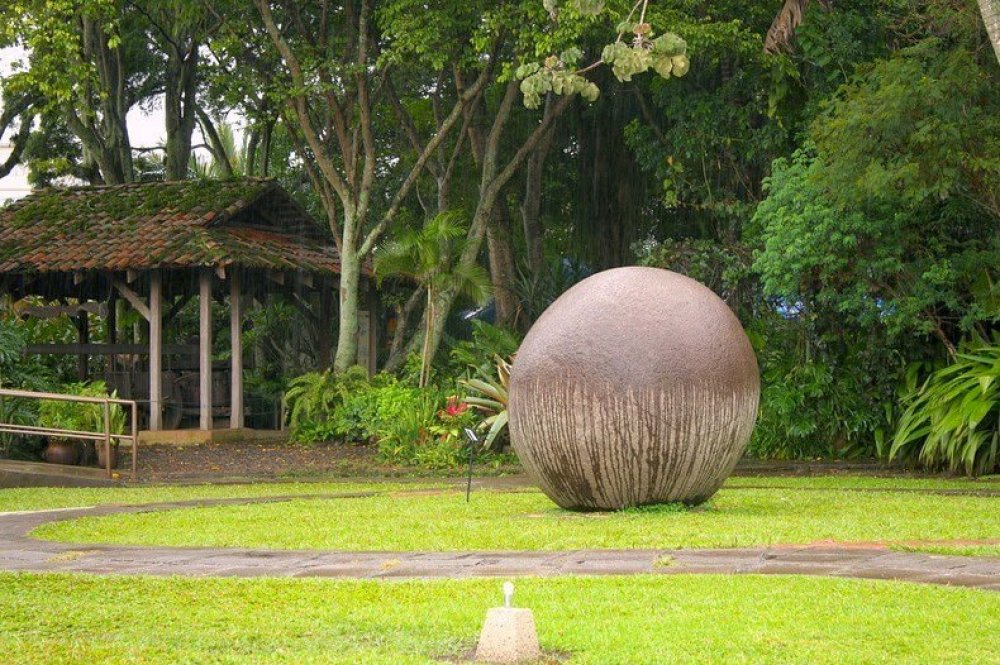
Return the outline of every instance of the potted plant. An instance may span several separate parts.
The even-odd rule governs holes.
[[[102,404],[96,403],[44,400],[39,407],[38,420],[39,427],[96,433],[104,431],[104,408]],[[48,445],[43,454],[44,458],[50,463],[71,464],[79,464],[81,447],[76,440],[50,435]],[[97,381],[89,384],[83,383],[68,384],[61,389],[64,394],[89,397],[109,397],[104,381]],[[111,434],[123,434],[125,429],[125,414],[120,405],[111,403],[109,413]],[[106,466],[104,441],[97,441],[96,447],[99,466]],[[117,442],[111,442],[111,466],[117,466]],[[117,396],[112,392],[111,397]]]

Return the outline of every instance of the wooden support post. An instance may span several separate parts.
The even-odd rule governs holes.
[[[231,380],[230,429],[241,429],[244,425],[243,351],[242,342],[242,309],[241,274],[235,269],[231,272],[230,287],[230,320],[231,354]]]
[[[212,334],[211,303],[212,273],[207,270],[202,270],[199,275],[199,320],[200,324],[199,351],[200,404],[199,408],[200,422],[200,427],[203,431],[212,429],[213,416],[212,411]]]
[[[89,324],[88,313],[85,311],[80,311],[76,318],[76,324],[78,335],[78,340],[81,345],[89,343]],[[88,356],[85,352],[78,355],[78,381],[83,382],[88,381]]]
[[[151,430],[156,431],[162,429],[162,284],[162,275],[159,269],[154,269],[150,274],[149,321],[149,349],[150,411],[149,426]]]
[[[106,333],[106,337],[105,341],[109,344],[113,345],[117,343],[117,300],[112,290],[107,305],[107,313],[105,321]],[[116,384],[113,375],[116,368],[116,359],[113,353],[106,358],[105,362],[106,370],[111,389],[114,390]]]

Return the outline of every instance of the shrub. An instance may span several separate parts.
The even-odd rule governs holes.
[[[391,375],[385,374],[378,374],[366,385],[345,396],[342,402],[332,415],[330,426],[335,435],[345,440],[363,442],[371,441],[377,437],[384,424],[396,420],[413,405],[421,390],[401,382]]]
[[[934,372],[920,385],[916,386],[915,377],[910,376],[911,388],[902,401],[906,408],[899,420],[888,456],[890,460],[899,457],[916,457],[922,463],[930,467],[948,466],[952,471],[962,470],[969,475],[988,473],[998,468],[998,451],[1000,447],[1000,342],[957,355],[952,364]]]
[[[39,426],[48,428],[87,432],[98,432],[104,430],[104,409],[102,404],[49,400],[42,400],[39,406],[37,422]],[[66,385],[60,388],[60,392],[71,395],[87,397],[108,397],[107,385],[102,381],[96,381],[89,383],[75,383]],[[111,434],[121,434],[125,433],[126,414],[119,404],[111,404],[109,410]],[[110,397],[116,397],[116,393],[112,392]]]
[[[771,315],[756,322],[749,332],[761,369],[761,398],[758,419],[747,453],[753,457],[765,459],[844,458],[875,455],[874,442],[880,433],[889,427],[885,406],[893,401],[899,375],[893,355],[885,353],[876,341],[844,330],[839,339],[832,335],[814,335],[808,317]]]
[[[344,401],[355,392],[364,388],[368,383],[367,371],[361,367],[353,367],[340,374],[329,370],[322,372],[311,372],[291,380],[283,399],[288,418],[291,440],[304,443],[330,440],[336,436],[337,430],[334,414]]]
[[[432,386],[406,393],[407,401],[399,403],[400,411],[392,419],[381,417],[377,434],[380,459],[390,463],[434,469],[454,468],[464,462],[466,449],[461,428],[472,425],[473,419],[471,411],[454,397],[449,397],[438,388]]]

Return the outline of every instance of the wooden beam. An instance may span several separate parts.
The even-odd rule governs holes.
[[[291,295],[292,304],[309,320],[312,325],[317,326],[320,324],[320,318],[313,310],[310,304],[300,294],[292,292]]]
[[[187,293],[176,300],[164,316],[164,321],[166,325],[173,320],[180,311],[190,300],[192,296]]]
[[[77,355],[81,354],[94,355],[149,355],[150,347],[144,344],[128,343],[88,343],[84,344],[62,343],[60,344],[30,344],[25,346],[25,354],[50,355]],[[174,344],[165,344],[160,346],[163,355],[198,357],[198,345]]]
[[[199,322],[200,326],[199,347],[199,377],[200,381],[199,400],[200,429],[205,430],[212,430],[212,323],[211,316],[212,294],[212,273],[206,269],[202,269],[199,274]]]
[[[138,277],[139,275],[138,271],[131,269],[127,269],[125,275],[126,273],[126,283],[129,284],[133,283]]]
[[[106,312],[105,323],[105,344],[116,344],[118,340],[116,296],[113,290],[109,294],[108,302],[105,305]],[[113,379],[110,375],[115,371],[116,365],[116,358],[113,354],[105,359],[105,367],[108,378],[112,383],[111,387],[114,389],[114,384]]]
[[[149,347],[150,411],[149,424],[150,430],[157,431],[162,429],[162,286],[162,275],[159,269],[153,269],[150,274],[150,288],[149,307],[147,312],[149,324]],[[125,299],[132,302],[122,290],[118,289]],[[135,295],[131,290],[126,287],[126,291]]]
[[[231,354],[231,380],[230,429],[241,429],[244,425],[244,396],[243,373],[242,318],[241,274],[235,271],[231,274],[230,287],[230,332]]]
[[[221,280],[226,280],[226,269],[224,265],[216,266],[215,271],[216,276]]]
[[[125,301],[126,300],[146,321],[151,322],[151,307],[142,302],[142,298],[124,283],[119,280],[112,280],[112,284]],[[155,271],[160,285],[157,290],[162,296],[162,278],[159,274],[159,271]]]
[[[86,312],[100,316],[103,318],[108,315],[108,307],[103,303],[88,302],[74,305],[49,305],[41,306],[37,305],[25,307],[21,315],[24,317],[28,317],[40,319],[53,319],[62,316],[76,316],[82,312]]]

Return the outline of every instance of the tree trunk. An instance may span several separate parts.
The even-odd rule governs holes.
[[[365,256],[357,249],[357,234],[362,222],[354,210],[347,209],[344,215],[341,242],[339,246],[341,269],[339,287],[339,298],[337,347],[333,366],[335,371],[342,372],[353,366],[358,364],[358,340],[361,274]]]
[[[435,320],[434,311],[435,295],[433,289],[427,288],[427,307],[425,320],[427,328],[424,338],[421,360],[421,368],[418,386],[422,388],[426,387],[429,382],[430,370],[433,360],[433,356],[431,352],[431,341],[434,337],[434,331]]]
[[[1000,62],[1000,1],[996,0],[978,0],[980,11],[988,34],[998,62]]]
[[[520,208],[524,236],[526,245],[527,264],[532,276],[540,274],[544,271],[544,255],[543,232],[540,218],[542,189],[542,180],[545,162],[552,145],[554,132],[549,132],[529,158],[525,167],[525,192]],[[550,95],[545,101],[545,114],[552,113],[552,99]]]
[[[182,53],[178,48],[171,46],[168,51],[164,100],[165,111],[166,139],[165,174],[167,180],[183,180],[187,177],[192,149],[192,135],[196,119],[195,106],[195,97],[197,89],[198,43],[194,42]]]
[[[467,237],[467,241],[460,260],[463,265],[470,265],[477,261],[488,226],[501,192],[550,131],[555,122],[574,100],[572,96],[562,96],[553,104],[551,114],[545,115],[542,121],[524,141],[510,160],[502,167],[499,158],[502,135],[518,93],[515,80],[513,85],[509,85],[503,101],[494,117],[494,122],[486,141],[481,164],[480,198]],[[441,342],[444,326],[457,294],[451,290],[446,290],[436,298],[433,315],[433,325],[427,328],[432,334],[430,341],[430,357],[434,357]]]
[[[130,143],[126,117],[130,104],[127,98],[127,74],[120,49],[110,47],[108,36],[100,25],[91,19],[80,17],[81,43],[84,58],[95,64],[99,86],[93,95],[81,94],[64,106],[67,125],[93,157],[99,168],[104,184],[120,184],[134,181],[134,177]]]
[[[509,328],[515,325],[518,317],[519,303],[516,293],[515,280],[516,269],[514,259],[513,235],[508,207],[506,201],[501,200],[495,205],[487,233],[487,241],[490,272],[496,307],[496,325]]]
[[[339,296],[339,319],[337,349],[334,362],[335,371],[342,372],[358,363],[358,344],[359,292],[362,261],[353,247],[354,243],[353,233],[347,230],[347,226],[356,224],[355,220],[345,216],[344,224],[345,228],[341,264]]]

